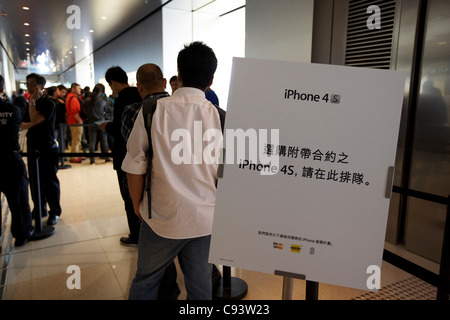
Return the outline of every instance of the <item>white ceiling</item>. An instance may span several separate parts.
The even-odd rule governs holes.
[[[16,68],[21,68],[21,62],[27,59],[27,52],[30,53],[31,61],[34,61],[36,57],[47,50],[55,64],[59,64],[59,69],[53,73],[63,72],[65,66],[69,66],[80,60],[113,39],[121,33],[162,6],[183,10],[204,12],[210,14],[222,14],[234,9],[239,6],[245,4],[245,0],[121,0],[1,0],[0,5],[0,40],[5,47]],[[80,10],[80,29],[69,29],[66,22],[73,17],[73,11],[67,12],[69,5],[77,5]],[[64,58],[65,64],[60,63]],[[22,8],[28,7],[29,11]],[[29,37],[24,36],[29,33]],[[24,25],[27,22],[29,26]]]

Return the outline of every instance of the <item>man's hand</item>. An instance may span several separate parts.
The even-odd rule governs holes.
[[[36,101],[43,95],[42,91],[38,90],[35,90],[31,96],[30,97],[30,102],[31,104],[35,104]]]
[[[83,122],[82,118],[81,118],[79,113],[78,113],[74,115],[74,117],[76,120],[78,124],[83,124]]]
[[[129,189],[129,193],[132,200],[135,214],[142,220],[142,217],[139,211],[139,206],[143,196],[144,188],[144,175],[138,175],[127,173],[127,181]],[[151,208],[148,209],[151,210]]]
[[[27,129],[31,128],[31,123],[28,123],[22,122],[20,126],[20,129],[23,130],[29,130]]]
[[[135,210],[135,213],[141,221],[142,220],[143,220],[141,215],[139,211],[136,212]]]

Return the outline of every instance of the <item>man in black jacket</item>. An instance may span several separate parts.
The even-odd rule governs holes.
[[[135,215],[133,205],[128,188],[127,175],[121,168],[122,163],[127,151],[126,146],[126,142],[121,132],[122,121],[122,115],[125,107],[131,104],[142,102],[142,98],[137,87],[131,87],[128,83],[128,77],[125,71],[121,68],[116,66],[108,69],[105,75],[105,78],[114,93],[118,95],[114,103],[114,113],[113,122],[104,124],[99,128],[106,130],[108,134],[111,134],[114,140],[112,151],[113,155],[113,167],[117,173],[121,195],[124,201],[130,233],[128,237],[121,237],[120,244],[127,246],[137,246],[139,237],[140,223],[139,218]]]

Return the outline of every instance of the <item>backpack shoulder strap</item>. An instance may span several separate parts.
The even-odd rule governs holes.
[[[148,135],[149,141],[149,148],[147,156],[148,159],[151,159],[153,156],[152,144],[151,137],[151,133],[152,119],[157,107],[157,98],[150,98],[152,99],[145,100],[143,104],[143,116],[146,130]]]
[[[142,107],[145,126],[147,133],[148,137],[149,145],[147,153],[148,166],[147,168],[145,188],[147,192],[148,200],[148,218],[151,219],[151,189],[150,191],[151,181],[152,164],[153,152],[151,134],[152,119],[157,106],[157,98],[150,98],[152,99],[145,100]]]

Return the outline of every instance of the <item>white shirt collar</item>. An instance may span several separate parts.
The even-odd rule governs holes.
[[[185,94],[202,96],[205,97],[205,92],[199,89],[192,87],[180,87],[182,88],[178,88],[173,94],[173,96]]]

